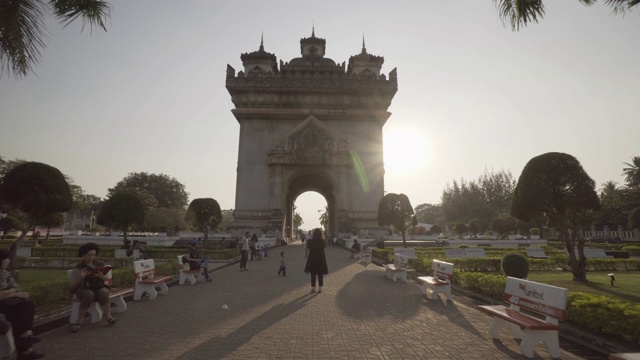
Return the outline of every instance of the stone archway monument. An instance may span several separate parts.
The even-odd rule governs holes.
[[[274,231],[289,239],[293,237],[293,207],[297,197],[306,191],[316,191],[327,200],[330,235],[353,232],[379,234],[385,231],[377,226],[377,207],[384,194],[383,126],[391,114],[387,110],[397,90],[396,68],[391,71],[388,78],[380,72],[384,58],[367,53],[364,42],[361,53],[350,57],[348,64],[337,64],[325,56],[326,42],[312,31],[311,37],[300,39],[301,57],[278,63],[275,55],[265,51],[262,41],[259,50],[241,55],[243,70],[236,72],[232,66],[227,66],[226,86],[235,107],[232,111],[240,126],[234,218],[230,230],[238,236],[244,232]]]

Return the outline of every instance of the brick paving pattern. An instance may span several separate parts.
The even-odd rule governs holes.
[[[322,294],[310,294],[309,276],[303,273],[305,261],[303,247],[297,243],[272,249],[263,261],[248,261],[248,271],[240,273],[238,263],[211,273],[213,282],[171,287],[169,293],[152,301],[129,302],[127,312],[116,315],[118,322],[114,325],[84,323],[79,333],[70,333],[67,326],[41,335],[43,341],[34,347],[45,354],[47,359],[359,359],[523,359],[516,342],[505,331],[501,341],[493,341],[486,333],[490,318],[473,307],[455,300],[447,304],[428,300],[417,283],[395,283],[386,278],[383,269],[373,264],[364,267],[348,257],[348,251],[335,247],[326,248],[329,270]],[[285,251],[288,265],[286,278],[277,275],[280,251]],[[550,359],[544,346],[540,343],[535,349],[536,358]],[[581,359],[563,351],[562,359]]]

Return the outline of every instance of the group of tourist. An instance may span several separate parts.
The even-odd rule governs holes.
[[[99,246],[94,243],[87,243],[79,247],[78,256],[82,259],[72,270],[69,278],[68,289],[80,302],[78,317],[77,323],[71,324],[71,331],[75,333],[81,330],[82,321],[92,302],[97,301],[102,308],[106,323],[110,325],[116,325],[117,319],[111,315],[111,309],[107,274],[109,269],[103,262],[96,259],[100,252]],[[32,330],[35,314],[35,304],[29,300],[29,294],[20,290],[9,268],[10,261],[10,252],[6,250],[0,250],[0,314],[4,314],[7,319],[11,324],[18,354],[18,360],[37,359],[44,357],[44,354],[36,352],[32,346],[41,340],[34,336]],[[323,279],[328,272],[324,249],[326,245],[322,229],[315,229],[304,244],[307,258],[304,272],[311,275],[311,293],[322,293]],[[202,258],[197,250],[198,240],[194,240],[189,243],[189,248],[184,258],[190,269],[202,269],[207,282],[212,282],[208,270],[209,257]],[[246,267],[250,251],[253,259],[257,250],[257,237],[247,232],[240,242],[241,257],[240,266],[240,271],[247,271]],[[284,250],[280,255],[278,275],[286,276],[287,265]],[[316,282],[318,286],[316,291]]]

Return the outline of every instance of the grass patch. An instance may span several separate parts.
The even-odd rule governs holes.
[[[47,269],[19,269],[19,272],[17,281],[20,287],[24,288],[33,284],[38,283],[46,282],[57,281],[63,280],[64,281],[68,280],[67,270]]]
[[[576,282],[572,281],[573,276],[570,272],[550,271],[531,271],[527,279],[533,281],[552,285],[568,289],[572,292],[583,292],[592,294],[608,296],[622,301],[635,302],[640,302],[640,272],[634,271],[615,272],[616,281],[614,288],[610,284],[610,279],[607,272],[587,272],[587,280],[590,282],[584,283]]]

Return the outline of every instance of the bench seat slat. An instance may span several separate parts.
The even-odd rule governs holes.
[[[438,279],[430,276],[426,276],[428,277],[418,277],[418,280],[428,283],[434,286],[446,285],[450,285],[450,283]]]
[[[134,292],[134,288],[130,287],[131,288],[111,288],[109,292],[109,297],[111,298],[121,296],[126,296],[131,294]]]
[[[495,316],[514,323],[521,327],[531,330],[559,330],[559,326],[545,322],[545,321],[532,317],[501,305],[480,305],[479,309],[483,312],[491,316]]]
[[[155,277],[151,279],[147,279],[141,280],[138,282],[141,284],[156,284],[163,283],[167,281],[171,280],[174,278],[171,276],[164,276],[162,277]]]
[[[390,270],[393,271],[406,271],[406,268],[402,268],[395,266],[397,265],[391,264],[386,264],[385,267]]]

